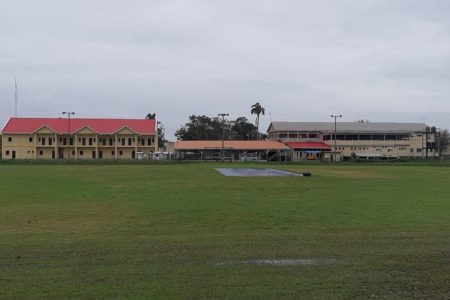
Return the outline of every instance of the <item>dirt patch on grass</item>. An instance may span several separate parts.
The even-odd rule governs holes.
[[[337,259],[327,258],[328,259],[320,258],[322,259],[316,258],[290,258],[288,259],[257,259],[247,260],[239,262],[220,263],[217,265],[236,264],[248,264],[261,265],[282,266],[309,266],[328,265],[337,263]]]
[[[246,261],[246,263],[251,264],[262,265],[285,266],[291,266],[300,265],[309,266],[318,265],[333,264],[337,262],[335,259],[320,259],[302,258],[298,258],[296,259],[264,259],[252,260]]]

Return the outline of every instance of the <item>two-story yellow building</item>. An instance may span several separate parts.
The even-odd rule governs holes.
[[[144,157],[157,151],[158,145],[156,119],[92,119],[74,118],[70,119],[60,118],[10,118],[2,132],[2,159],[132,159],[136,159],[137,156]]]

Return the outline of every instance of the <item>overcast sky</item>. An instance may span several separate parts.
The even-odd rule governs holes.
[[[164,123],[169,137],[194,113],[214,116],[218,113],[230,113],[230,118],[245,116],[254,121],[249,108],[258,100],[267,111],[260,124],[264,131],[271,121],[331,121],[330,114],[343,114],[342,122],[363,119],[371,121],[422,122],[450,129],[450,1],[444,0],[341,0],[279,1],[145,0],[38,0],[2,0],[0,14],[0,122],[2,126],[14,112],[14,76],[19,80],[19,117],[60,117],[62,111],[75,111],[77,117],[106,117],[143,118],[146,114],[155,112],[159,120]]]

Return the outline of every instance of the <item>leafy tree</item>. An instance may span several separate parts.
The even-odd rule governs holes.
[[[199,116],[193,115],[189,117],[189,122],[187,123],[174,133],[179,140],[222,140],[223,136],[227,140],[255,140],[258,134],[256,126],[248,121],[248,119],[244,117],[240,117],[233,121],[223,122],[221,118],[217,117],[211,118],[205,115]]]
[[[231,128],[233,135],[233,139],[238,140],[253,140],[257,139],[258,135],[257,127],[253,124],[249,122],[247,118],[243,117],[240,117],[236,119],[237,120],[231,122]]]
[[[438,136],[439,141],[438,142],[439,149],[438,150],[441,155],[445,155],[445,154],[448,150],[449,145],[450,137],[449,133],[447,129],[446,129],[441,132],[440,133]]]
[[[223,131],[227,129],[223,127],[227,124],[223,123],[221,119],[217,117],[213,118],[203,115],[200,116],[192,115],[189,118],[189,122],[175,132],[175,136],[180,140],[222,140]]]
[[[146,119],[155,119],[156,117],[156,113],[151,114],[153,113],[148,113],[145,118]]]
[[[166,143],[168,142],[165,138],[164,133],[165,135],[165,130],[164,125],[160,122],[158,120],[157,125],[157,129],[158,143],[158,147],[160,148],[164,148]],[[146,119],[155,120],[156,118],[156,113],[148,113],[145,118]]]
[[[157,130],[158,146],[159,148],[164,149],[166,144],[169,141],[165,139],[165,129],[164,125],[160,122],[158,122]]]
[[[265,115],[265,109],[261,106],[259,102],[258,102],[251,106],[251,115],[256,114],[256,124],[258,135],[257,139],[260,139],[259,132],[259,126],[260,114]]]

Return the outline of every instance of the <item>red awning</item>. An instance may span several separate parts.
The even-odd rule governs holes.
[[[331,150],[331,147],[325,143],[321,142],[286,142],[285,144],[291,148],[296,149],[314,149]]]

